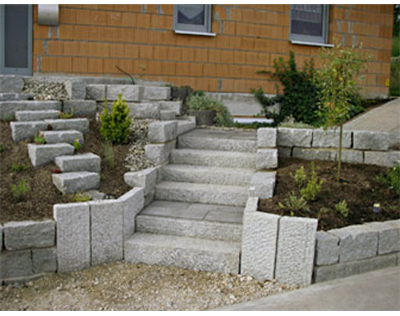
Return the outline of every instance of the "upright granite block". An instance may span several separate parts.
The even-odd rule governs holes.
[[[129,117],[143,119],[159,119],[160,115],[160,108],[158,104],[156,103],[128,103],[129,111],[130,109]]]
[[[86,96],[89,100],[90,99],[97,101],[104,101],[106,98],[106,85],[99,84],[95,84],[93,85],[87,85],[86,88]]]
[[[36,101],[28,100],[26,101],[0,101],[0,119],[8,119],[14,117],[16,111],[28,111],[49,110],[54,110],[61,111],[61,102],[57,101]]]
[[[15,142],[18,142],[22,140],[33,139],[35,135],[41,131],[43,131],[47,130],[48,126],[48,124],[43,121],[36,121],[32,122],[10,122],[11,131],[12,133],[12,137]]]
[[[313,130],[313,134],[312,147],[333,148],[339,148],[339,130],[329,130],[317,129]],[[343,131],[342,148],[351,148],[352,142],[352,132]]]
[[[91,226],[90,221],[90,208],[88,203],[71,203],[69,204],[58,204],[53,206],[54,217],[57,223],[57,256],[58,272],[67,272],[81,270],[90,267],[91,259],[91,237],[90,230]]]
[[[86,84],[84,81],[80,80],[69,80],[65,82],[64,81],[64,85],[70,100],[84,100],[86,97]]]
[[[157,104],[159,104],[160,110],[167,111],[173,111],[176,115],[180,116],[182,113],[182,101],[161,101]]]
[[[394,252],[400,252],[400,220],[394,220],[392,221],[380,222],[376,222],[365,224],[373,230],[378,232],[378,255],[393,253]]]
[[[170,90],[172,90],[168,87],[147,86],[146,86],[143,86],[143,100],[165,100],[165,101],[170,99]]]
[[[279,225],[279,231],[275,274],[275,278],[281,282],[292,284],[307,285],[311,283],[315,250],[316,233],[318,221],[315,219],[291,217],[281,217]]]
[[[318,231],[316,235],[316,249],[315,264],[319,266],[322,265],[329,265],[333,264],[338,263],[339,259],[339,238],[336,236],[330,234],[323,231]]]
[[[55,164],[59,167],[62,172],[71,172],[86,171],[91,172],[100,173],[101,169],[101,158],[93,153],[86,153],[82,154],[67,156],[60,156],[55,159]]]
[[[157,182],[157,173],[158,168],[147,168],[147,169],[135,172],[129,172],[124,174],[124,180],[129,186],[134,187],[139,187],[144,188],[144,195],[147,195],[154,190]]]
[[[364,152],[365,160],[364,164],[369,164],[388,167],[393,167],[396,162],[400,159],[400,151],[378,152],[380,151],[366,151]]]
[[[283,158],[290,158],[292,155],[292,147],[278,147],[278,157]]]
[[[34,249],[32,251],[33,274],[44,273],[51,273],[56,271],[57,269],[57,248],[55,247],[50,247],[52,248]]]
[[[250,186],[249,191],[249,195],[252,197],[257,197],[263,199],[271,198],[273,195],[275,184],[275,182],[276,172],[256,172],[252,177]]]
[[[48,119],[55,119],[59,118],[60,112],[61,111],[53,110],[47,110],[43,111],[16,111],[15,113],[15,117],[17,121],[22,122],[27,122],[42,121]]]
[[[108,85],[107,88],[107,99],[112,100],[118,100],[118,98],[120,94],[122,95],[122,99],[128,101],[135,101],[137,102],[141,100],[142,88],[141,86],[137,85]]]
[[[308,160],[335,160],[336,155],[336,151],[332,149],[324,149],[304,148],[300,148],[296,147],[294,148],[293,149],[292,156],[295,158],[303,159]]]
[[[28,153],[31,161],[34,167],[46,164],[52,162],[56,157],[66,155],[73,155],[74,151],[74,147],[72,145],[64,143],[59,144],[41,145],[32,144],[28,144]]]
[[[46,141],[46,144],[53,144],[64,143],[73,144],[73,142],[77,139],[81,140],[83,144],[84,139],[83,135],[81,132],[77,131],[69,130],[71,131],[45,131],[41,133]]]
[[[242,245],[241,268],[241,274],[249,275],[259,280],[274,279],[275,262],[278,228],[280,216],[261,212],[257,212],[258,204],[258,198],[252,197],[248,199],[244,213],[243,222]]]
[[[114,200],[105,200],[101,201],[89,201],[91,213],[91,243],[92,265],[95,265],[117,261],[123,259],[123,226],[124,228],[123,220],[124,210],[123,205],[120,201]]]
[[[67,119],[49,120],[45,120],[45,122],[49,124],[51,126],[52,130],[62,131],[67,130],[76,130],[81,132],[85,134],[89,131],[89,121],[85,118],[77,118],[73,119]]]
[[[100,188],[100,175],[95,172],[77,171],[79,172],[71,172],[56,174],[52,174],[52,180],[54,185],[63,193],[74,193],[87,191]]]
[[[280,127],[278,130],[278,146],[289,147],[311,147],[313,133],[313,129],[303,129],[289,128]]]
[[[145,203],[144,194],[144,188],[134,188],[119,198],[118,200],[121,204],[123,209],[123,241],[127,240],[135,231],[136,216],[144,207],[144,201]]]
[[[24,86],[24,82],[22,76],[8,75],[0,75],[0,93],[21,93]]]
[[[259,149],[257,150],[256,159],[256,166],[257,170],[263,170],[274,169],[278,167],[278,153],[277,149]]]
[[[30,250],[25,250],[21,251],[5,251],[1,253],[0,260],[0,280],[4,280],[22,277],[23,276],[30,276],[33,274],[31,252]]]
[[[277,129],[275,128],[259,128],[257,131],[257,144],[259,148],[273,148],[277,147]]]
[[[177,137],[177,122],[173,121],[154,121],[156,122],[151,122],[148,127],[148,140],[153,143],[164,143],[173,140]]]
[[[360,150],[343,150],[342,153],[342,162],[349,163],[358,164],[362,164],[364,161],[364,156],[362,151]],[[335,157],[336,162],[338,159],[338,152],[336,152]]]
[[[97,101],[91,100],[67,100],[63,102],[63,112],[68,113],[72,113],[73,110],[73,113],[74,117],[79,116],[95,116],[97,107],[96,102]]]
[[[161,164],[168,161],[172,150],[176,148],[176,142],[177,141],[173,140],[169,142],[164,144],[149,144],[145,146],[145,154],[147,158],[151,160],[155,163],[157,164]]]
[[[353,131],[354,142],[353,147],[354,149],[371,150],[385,151],[389,149],[390,143],[390,133],[381,132],[359,131]]]
[[[54,221],[47,220],[42,222],[29,221],[15,222],[9,222],[4,225],[4,238],[5,246],[7,250],[19,250],[31,248],[37,248],[52,247],[55,243],[55,225]]]

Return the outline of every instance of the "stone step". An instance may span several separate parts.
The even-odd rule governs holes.
[[[124,257],[126,261],[134,263],[142,263],[151,265],[170,266],[174,266],[189,269],[195,269],[203,271],[226,273],[239,273],[239,260],[241,248],[241,244],[236,242],[216,241],[179,236],[150,234],[142,233],[136,233],[124,243]]]
[[[250,185],[252,177],[256,171],[251,169],[231,168],[205,167],[201,166],[179,165],[165,165],[161,170],[162,179],[166,181],[181,182],[193,183],[216,184],[227,185],[246,186]]]
[[[180,116],[182,113],[182,101],[162,101],[158,103],[160,107],[160,110],[165,111],[171,111],[175,112],[177,116]]]
[[[176,113],[174,111],[160,110],[160,120],[164,121],[175,120],[176,118]]]
[[[45,120],[46,123],[50,126],[52,130],[60,131],[71,130],[75,130],[80,132],[84,134],[88,132],[89,130],[89,120],[85,118],[78,118],[74,119],[65,119],[49,120]]]
[[[71,172],[86,171],[91,172],[100,173],[101,169],[101,158],[93,153],[86,153],[84,154],[75,155],[69,156],[60,156],[55,159],[55,164],[59,167],[62,172]]]
[[[82,140],[82,144],[84,139],[82,132],[72,130],[68,130],[66,131],[46,131],[42,132],[42,134],[45,139],[47,144],[67,143],[71,144],[75,141],[74,140],[78,139]]]
[[[33,144],[28,144],[28,153],[31,161],[34,167],[36,167],[48,163],[53,162],[55,158],[59,156],[70,155],[74,155],[74,148],[72,145],[64,143],[60,143],[58,144],[39,145]]]
[[[26,94],[22,93],[0,93],[0,101],[21,101],[31,99],[33,99],[34,95],[35,94],[30,93]]]
[[[242,226],[244,207],[225,206],[208,204],[196,204],[177,202],[155,201],[136,217],[136,232],[184,236],[215,240],[236,241],[240,242],[242,237]]]
[[[54,110],[61,111],[62,106],[61,102],[57,101],[32,101],[29,100],[25,101],[0,101],[0,120],[9,119],[13,119],[16,111],[29,111],[50,110]]]
[[[33,121],[31,122],[10,122],[10,124],[12,135],[13,140],[16,142],[23,140],[28,140],[33,139],[35,135],[41,131],[44,131],[48,129],[48,124],[44,121]]]
[[[100,185],[100,175],[97,173],[82,171],[84,172],[72,172],[57,174],[52,174],[53,183],[62,193],[66,193],[68,194],[93,190],[99,189]]]
[[[48,119],[58,119],[60,114],[60,111],[54,110],[47,110],[45,111],[19,111],[15,112],[15,117],[17,121],[42,121]]]
[[[177,129],[177,134],[178,136],[190,131],[196,128],[196,122],[194,118],[194,120],[186,119],[182,119],[180,120],[176,120],[177,124],[178,124]]]
[[[206,150],[184,149],[175,149],[171,151],[170,159],[170,163],[174,164],[187,165],[193,165],[214,167],[231,168],[245,168],[256,169],[256,154],[254,153],[233,152],[225,151],[212,151]]]
[[[95,116],[96,114],[97,106],[96,101],[92,100],[65,100],[63,103],[63,112],[69,113],[73,112],[74,117],[85,116]]]
[[[178,139],[178,148],[197,149],[225,151],[253,153],[257,152],[257,134],[252,132],[233,133],[232,131],[227,131],[204,129],[197,129],[182,135]]]
[[[249,196],[247,187],[222,185],[189,183],[179,182],[163,181],[156,185],[156,200],[172,201],[192,203],[219,204],[217,205],[244,206]]]

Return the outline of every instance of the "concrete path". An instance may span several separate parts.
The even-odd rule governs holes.
[[[332,281],[317,284],[295,291],[282,294],[259,299],[241,304],[227,306],[217,310],[234,311],[268,311],[299,310],[303,311],[316,310],[326,311],[327,310],[353,310],[358,311],[379,310],[400,311],[400,266],[392,268],[379,270]]]
[[[396,132],[400,134],[400,98],[396,99],[365,113],[361,115],[349,122],[344,125],[344,130],[360,130],[382,132]]]

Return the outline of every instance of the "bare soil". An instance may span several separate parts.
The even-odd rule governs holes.
[[[377,180],[378,176],[387,174],[388,168],[369,165],[347,164],[342,164],[341,181],[337,182],[337,163],[326,161],[314,161],[317,175],[324,181],[321,191],[316,200],[308,203],[310,212],[302,211],[294,212],[294,216],[318,218],[318,230],[327,230],[352,225],[375,221],[386,221],[400,218],[400,197],[391,189]],[[280,159],[276,180],[275,194],[273,198],[261,200],[259,206],[259,211],[282,215],[291,216],[290,211],[279,206],[279,202],[283,204],[285,200],[293,191],[295,195],[300,196],[299,191],[292,175],[303,165],[308,176],[311,172],[310,161],[295,159]],[[335,205],[343,200],[347,201],[349,211],[347,218],[335,209]],[[373,212],[374,203],[380,203],[380,213]]]
[[[0,143],[3,147],[3,151],[0,154],[0,223],[12,221],[35,220],[49,219],[53,218],[53,205],[59,203],[68,203],[72,201],[71,195],[64,195],[56,188],[52,182],[52,175],[57,166],[52,163],[40,167],[34,168],[31,163],[29,157],[27,147],[28,142],[22,141],[17,143],[13,142],[11,134],[11,129],[8,122],[0,122]],[[114,167],[112,168],[108,165],[104,156],[103,142],[99,132],[100,124],[94,120],[90,120],[90,126],[89,133],[85,135],[85,142],[80,151],[81,153],[92,152],[100,156],[102,161],[100,192],[106,193],[113,198],[117,198],[131,189],[123,180],[123,174],[129,170],[123,165],[130,145],[114,146]],[[16,184],[23,179],[30,189],[22,201],[16,201],[13,196],[11,189],[11,184]],[[26,167],[21,171],[12,171],[12,165],[23,165]]]

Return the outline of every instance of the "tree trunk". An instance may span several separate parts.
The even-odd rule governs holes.
[[[340,182],[341,165],[342,151],[342,146],[343,128],[343,124],[341,124],[340,127],[339,141],[338,156],[338,168],[337,181]]]

